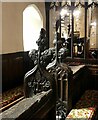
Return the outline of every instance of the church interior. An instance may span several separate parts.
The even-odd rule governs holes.
[[[8,0],[0,2],[0,68],[0,74],[1,78],[0,85],[0,120],[11,120],[9,119],[17,120],[98,120],[98,0],[90,0],[86,1],[82,0],[59,0],[49,1],[45,0],[42,2],[38,1],[28,2],[29,1],[23,2],[9,2]]]

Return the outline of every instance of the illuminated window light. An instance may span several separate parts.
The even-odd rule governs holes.
[[[90,45],[94,46],[96,44],[93,43]]]
[[[37,39],[38,40],[41,28],[43,27],[43,19],[39,11],[38,10],[38,9],[34,4],[29,6],[23,11],[23,43],[24,51],[28,51],[32,49],[38,49],[38,47],[36,43]]]
[[[74,16],[78,17],[80,14],[80,10],[75,10],[73,13]]]
[[[92,26],[96,26],[96,22],[95,21],[90,24]]]
[[[60,14],[62,17],[66,15],[69,15],[68,11],[66,9],[62,9],[60,13]]]

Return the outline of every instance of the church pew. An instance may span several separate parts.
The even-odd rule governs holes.
[[[2,120],[4,119],[23,120],[30,120],[34,119],[37,120],[37,119],[41,120],[45,119],[43,120],[50,120],[48,119],[55,120],[55,112],[53,114],[53,111],[55,111],[55,100],[54,96],[55,97],[53,94],[52,89],[51,89],[49,90],[48,91],[39,93],[34,96],[30,98],[25,98],[13,106],[6,110],[0,114],[0,118],[2,115]],[[52,115],[50,115],[50,114],[52,110]]]
[[[94,90],[86,90],[85,92],[80,99],[76,104],[74,107],[69,113],[66,118],[66,120],[72,119],[75,120],[73,119],[78,119],[93,120],[98,120],[98,91]]]

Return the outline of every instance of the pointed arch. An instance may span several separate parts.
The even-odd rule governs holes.
[[[36,5],[34,4],[30,4],[32,5],[27,6],[23,12],[23,41],[24,51],[28,51],[32,49],[38,49],[38,47],[36,43],[36,40],[38,40],[40,31],[43,26],[43,17],[40,11]]]

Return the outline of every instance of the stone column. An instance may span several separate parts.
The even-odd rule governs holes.
[[[95,8],[91,11],[92,15],[92,20],[91,21],[92,25],[90,25],[91,29],[90,36],[90,48],[96,48],[96,26],[92,23],[96,22],[96,8]]]
[[[98,7],[96,7],[96,48],[98,48]]]

